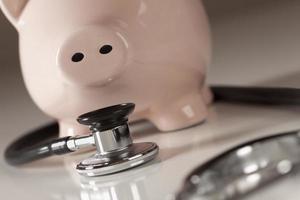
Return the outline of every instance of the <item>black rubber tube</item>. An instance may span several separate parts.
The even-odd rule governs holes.
[[[262,104],[275,105],[300,105],[300,89],[292,88],[283,88],[261,87],[255,87],[223,86],[212,86],[211,88],[215,98],[215,101],[233,102],[240,103]]]
[[[58,138],[59,129],[58,122],[53,122],[55,123],[50,123],[35,130],[29,132],[23,136],[19,138],[11,144],[7,148],[4,155],[5,159],[9,164],[14,166],[24,164],[36,160],[48,157],[54,155],[59,155],[71,152],[73,152],[67,148],[67,141],[70,137]]]

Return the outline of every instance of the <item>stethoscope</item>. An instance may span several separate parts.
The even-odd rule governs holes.
[[[54,155],[61,155],[74,152],[83,148],[92,147],[96,147],[96,154],[91,157],[84,160],[78,164],[76,168],[79,174],[87,176],[96,176],[110,174],[126,170],[146,163],[153,159],[157,156],[159,149],[155,143],[133,143],[130,133],[128,122],[128,115],[133,112],[135,105],[132,103],[126,103],[105,108],[84,114],[78,117],[77,121],[81,124],[89,127],[91,134],[86,136],[57,138],[58,130],[58,123],[49,124],[36,130],[32,131],[18,139],[10,145],[8,147],[5,152],[5,158],[8,163],[12,165],[19,165]],[[247,87],[231,87],[225,86],[219,87],[213,86],[212,90],[215,96],[216,100],[220,100],[232,102],[260,103],[267,104],[286,104],[291,105],[300,104],[300,94],[299,89],[287,88],[269,88]]]
[[[78,173],[89,177],[111,174],[141,165],[155,158],[158,153],[159,149],[156,144],[151,142],[139,143],[133,143],[130,133],[128,122],[128,115],[133,112],[135,105],[132,103],[125,103],[101,109],[84,114],[78,117],[77,121],[83,125],[89,126],[91,132],[88,136],[69,137],[57,138],[58,128],[58,123],[50,124],[29,133],[18,139],[14,142],[6,149],[5,156],[7,162],[12,165],[19,165],[54,155],[61,155],[74,152],[81,149],[93,146],[96,146],[96,154],[84,160],[77,165],[76,169]]]

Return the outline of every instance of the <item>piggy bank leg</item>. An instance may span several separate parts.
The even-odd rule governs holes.
[[[174,99],[173,102],[164,102],[166,103],[151,108],[149,114],[148,119],[153,122],[158,129],[162,131],[172,131],[181,129],[189,127],[198,124],[206,120],[207,114],[207,105],[211,102],[212,98],[211,92],[208,88],[204,88],[202,91],[188,95],[186,95],[179,99]]]

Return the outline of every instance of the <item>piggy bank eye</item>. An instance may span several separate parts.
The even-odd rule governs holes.
[[[111,45],[105,45],[101,47],[99,51],[101,54],[107,54],[111,52],[113,48],[112,47]]]
[[[72,61],[75,62],[79,62],[83,60],[84,56],[84,54],[79,52],[77,53],[75,53],[72,57]]]

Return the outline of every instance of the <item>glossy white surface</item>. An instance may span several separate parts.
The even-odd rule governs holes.
[[[218,103],[211,107],[208,121],[204,124],[180,131],[167,133],[159,133],[152,125],[145,122],[132,125],[132,131],[135,141],[153,141],[160,145],[160,152],[159,159],[144,166],[115,175],[95,178],[83,178],[77,175],[74,169],[75,160],[79,160],[87,155],[75,155],[63,157],[58,157],[29,165],[21,169],[10,167],[1,158],[0,165],[0,183],[1,199],[44,200],[90,200],[94,199],[115,200],[140,200],[173,199],[174,195],[179,189],[188,173],[197,166],[214,156],[234,145],[250,139],[283,131],[292,130],[300,128],[300,109],[296,107],[276,107],[252,106]],[[300,1],[282,0],[273,2],[269,5],[267,1],[262,5],[253,5],[252,9],[244,9],[219,15],[211,14],[212,20],[213,33],[215,40],[215,57],[210,76],[210,83],[258,84],[263,83],[275,85],[299,86],[300,82],[297,78],[298,71],[300,46],[298,38],[300,31],[298,24]],[[23,131],[37,126],[49,120],[34,106],[20,82],[16,82],[10,71],[1,72],[0,87],[1,94],[0,103],[0,148],[2,154],[6,145]],[[281,182],[264,194],[258,193],[250,199],[297,199],[300,195],[296,188],[300,180],[295,177],[289,182]]]

